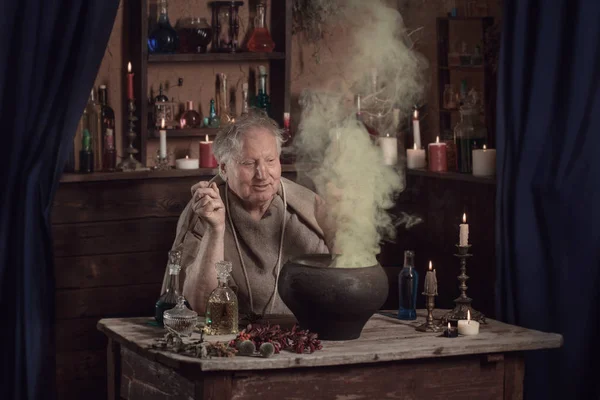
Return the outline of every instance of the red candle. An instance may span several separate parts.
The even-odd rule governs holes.
[[[205,136],[205,141],[200,141],[199,144],[200,163],[200,167],[205,168],[216,168],[218,164],[213,154],[212,148],[213,142],[209,140],[208,135]]]
[[[129,62],[128,65],[128,71],[127,78],[128,82],[127,91],[127,95],[129,100],[133,100],[134,98],[133,85],[133,79],[134,75],[131,71],[132,67],[131,66],[131,62]]]
[[[436,137],[436,142],[428,145],[429,166],[429,170],[435,172],[447,172],[447,152],[446,143],[439,143],[439,137]]]

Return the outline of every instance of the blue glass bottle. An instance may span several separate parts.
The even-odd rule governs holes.
[[[404,252],[404,265],[398,277],[399,289],[399,304],[398,319],[405,320],[416,320],[416,303],[418,284],[418,274],[414,266],[414,252],[409,250]]]
[[[173,53],[177,51],[178,47],[178,36],[175,30],[170,24],[168,14],[168,5],[167,0],[159,0],[159,5],[160,13],[156,27],[148,37],[148,49],[151,54],[164,53]]]

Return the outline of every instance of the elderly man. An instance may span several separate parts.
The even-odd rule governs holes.
[[[185,275],[183,294],[196,312],[204,313],[208,296],[217,285],[215,264],[222,259],[233,263],[232,282],[237,288],[240,312],[262,314],[268,313],[285,314],[290,312],[278,296],[276,283],[282,266],[289,258],[303,254],[329,252],[328,245],[333,237],[323,200],[310,190],[282,177],[279,157],[283,140],[277,124],[264,115],[250,115],[221,131],[214,141],[214,153],[219,165],[219,175],[209,182],[202,181],[192,187],[192,198],[179,218],[176,238],[172,247],[182,250],[182,265]]]

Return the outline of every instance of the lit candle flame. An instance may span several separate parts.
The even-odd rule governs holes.
[[[486,150],[487,148],[485,144],[483,146],[483,150]]]
[[[417,147],[416,142],[413,147],[414,147],[414,150],[417,150]]]
[[[467,313],[467,319],[469,325],[470,323],[471,317],[470,310],[468,310]]]
[[[439,136],[436,136],[436,143],[439,143]]]
[[[448,323],[448,331],[452,330],[451,329],[451,325],[449,321]]]
[[[165,125],[165,120],[163,117],[161,120],[161,128],[164,129]]]
[[[189,159],[189,156],[187,154],[185,158],[188,159]]]
[[[462,217],[463,223],[466,223],[466,213],[463,213],[463,219]]]
[[[430,259],[429,264],[429,271],[432,271],[432,262]]]
[[[414,119],[418,119],[418,111],[419,110],[415,109],[413,115]]]
[[[131,63],[132,62],[128,62],[128,73],[131,73],[132,68]]]
[[[207,133],[205,136],[205,142],[208,142],[209,141],[209,137]]]

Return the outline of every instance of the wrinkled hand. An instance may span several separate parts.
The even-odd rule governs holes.
[[[217,184],[213,182],[210,184],[206,181],[202,181],[192,186],[192,208],[196,215],[208,223],[211,228],[221,229],[225,227],[225,207],[218,190]]]

